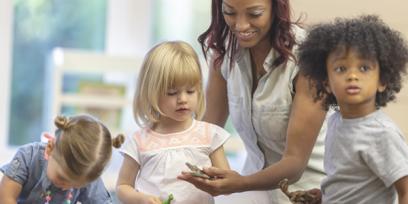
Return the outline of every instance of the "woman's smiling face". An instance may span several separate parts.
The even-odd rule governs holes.
[[[241,47],[250,48],[255,46],[261,43],[265,43],[270,44],[268,34],[271,28],[272,22],[272,0],[223,0],[222,9],[225,20],[230,29],[237,38],[238,42]]]

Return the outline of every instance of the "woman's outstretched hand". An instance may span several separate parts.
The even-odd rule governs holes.
[[[192,184],[199,189],[205,191],[213,196],[223,195],[238,192],[242,192],[241,187],[243,184],[243,176],[232,170],[221,169],[215,167],[203,168],[203,171],[213,179],[206,179],[194,176],[189,172],[182,172],[178,177],[178,179],[184,180]]]

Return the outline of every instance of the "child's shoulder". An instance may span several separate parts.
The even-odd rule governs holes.
[[[37,143],[32,143],[26,144],[18,148],[16,153],[10,162],[1,167],[1,171],[6,175],[11,178],[15,181],[21,184],[27,184],[28,181],[31,184],[38,182],[46,162],[44,158],[45,144],[39,142]],[[30,175],[30,177],[27,176]]]
[[[373,121],[373,128],[374,128],[381,132],[379,135],[383,135],[384,136],[388,135],[393,135],[397,137],[400,137],[405,138],[402,132],[398,126],[387,114],[380,110],[378,110],[376,116]]]
[[[197,119],[195,127],[198,128],[207,128],[216,132],[217,133],[228,135],[229,135],[229,132],[222,127],[218,126],[218,125],[203,121],[198,121]]]
[[[42,155],[44,153],[46,145],[46,143],[38,142],[32,142],[34,143],[29,143],[21,146],[18,148],[18,152],[21,154],[32,155],[36,155],[38,154]]]
[[[144,126],[146,127],[141,127],[129,135],[128,135],[126,140],[124,141],[129,140],[134,141],[139,141],[145,139],[151,134],[152,130],[150,127]]]
[[[382,128],[389,128],[393,129],[398,128],[396,124],[387,114],[380,110],[377,110],[376,115],[375,113],[374,123],[375,123]]]
[[[330,113],[328,113],[327,121],[330,123],[332,123],[342,118],[341,113],[337,110],[330,110]]]
[[[224,129],[223,128],[215,124],[203,121],[195,120],[195,127],[206,127],[219,129],[218,128]]]

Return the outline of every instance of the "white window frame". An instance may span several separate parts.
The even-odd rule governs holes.
[[[7,162],[11,157],[14,153],[16,148],[12,148],[7,145],[9,136],[8,135],[9,118],[10,100],[11,77],[12,41],[12,37],[13,9],[13,4],[12,0],[0,0],[0,32],[2,37],[0,39],[0,69],[2,70],[0,76],[0,148],[2,153],[0,155],[0,164]]]

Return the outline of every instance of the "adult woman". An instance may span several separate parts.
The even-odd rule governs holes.
[[[253,190],[269,190],[277,187],[278,182],[287,177],[292,182],[299,180],[304,169],[306,175],[299,182],[300,188],[307,189],[319,186],[320,180],[323,176],[322,169],[323,142],[319,139],[313,152],[312,150],[325,117],[325,112],[321,107],[320,103],[313,100],[313,91],[305,77],[298,73],[292,51],[298,40],[302,38],[304,34],[300,28],[290,21],[290,9],[288,0],[212,0],[212,21],[208,30],[199,37],[199,41],[208,60],[210,69],[207,90],[207,111],[203,120],[223,126],[229,114],[234,125],[244,142],[247,152],[247,158],[243,171],[244,176],[232,171],[211,168],[204,170],[209,174],[220,178],[215,180],[205,180],[193,177],[185,173],[179,177],[212,194],[216,195]],[[259,191],[254,199],[258,199],[257,203],[284,203],[278,199],[280,191]]]

